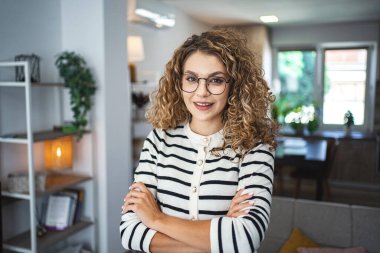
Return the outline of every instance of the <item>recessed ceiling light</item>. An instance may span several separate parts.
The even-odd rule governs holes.
[[[278,17],[277,17],[273,15],[268,15],[270,16],[261,16],[260,19],[263,23],[273,23],[278,22]]]

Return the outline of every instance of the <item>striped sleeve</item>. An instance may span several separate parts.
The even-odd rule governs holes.
[[[149,252],[150,243],[156,231],[145,226],[134,212],[130,211],[122,215],[121,220],[120,227],[121,243],[125,249]],[[157,186],[156,166],[157,158],[157,150],[153,133],[152,131],[145,140],[141,154],[139,164],[135,172],[134,178],[135,182],[143,182],[156,198]]]
[[[267,145],[261,145],[252,150],[246,155],[241,163],[239,175],[238,189],[246,188],[244,193],[253,192],[252,200],[256,203],[250,208],[247,215],[235,218],[227,217],[218,217],[211,220],[210,236],[211,244],[211,252],[235,252],[246,253],[256,252],[260,246],[261,241],[264,239],[264,235],[269,223],[272,190],[273,184],[273,175],[274,155],[269,149]]]

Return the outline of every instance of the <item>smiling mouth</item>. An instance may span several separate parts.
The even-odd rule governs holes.
[[[199,102],[194,102],[195,107],[200,110],[208,110],[213,104],[214,103]]]

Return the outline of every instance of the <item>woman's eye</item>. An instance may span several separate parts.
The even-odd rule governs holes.
[[[192,76],[187,76],[186,79],[188,82],[196,82],[197,80],[198,79]]]
[[[222,84],[226,81],[222,78],[214,77],[216,78],[210,78],[209,83],[214,84]]]

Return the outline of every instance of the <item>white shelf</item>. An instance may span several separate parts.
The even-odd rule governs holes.
[[[64,173],[56,174],[50,173],[46,176],[45,191],[36,191],[35,184],[35,178],[34,147],[33,143],[57,138],[74,134],[68,134],[58,130],[34,131],[31,126],[32,115],[31,108],[31,88],[36,87],[49,87],[63,89],[64,83],[30,83],[30,77],[29,66],[28,62],[0,62],[1,68],[21,66],[23,69],[25,80],[24,82],[4,81],[0,81],[0,88],[24,87],[25,91],[24,99],[25,103],[26,133],[1,133],[0,143],[5,143],[26,144],[27,152],[27,159],[28,191],[19,193],[17,192],[11,192],[5,188],[1,189],[1,195],[6,201],[10,203],[17,199],[22,200],[27,200],[29,207],[25,212],[25,216],[29,216],[29,231],[24,232],[20,231],[15,231],[22,233],[14,237],[6,240],[2,242],[2,248],[17,252],[37,253],[43,250],[47,247],[65,239],[70,236],[92,225],[93,221],[82,221],[63,231],[52,231],[41,237],[37,237],[37,227],[36,198],[41,197],[84,182],[92,180],[92,176],[83,175],[72,173]],[[89,190],[89,195],[91,196],[95,193]]]
[[[24,82],[0,82],[0,87],[26,87],[26,83]]]
[[[0,138],[0,143],[7,143],[22,144],[28,144],[28,140],[27,139],[23,139],[9,138]]]

